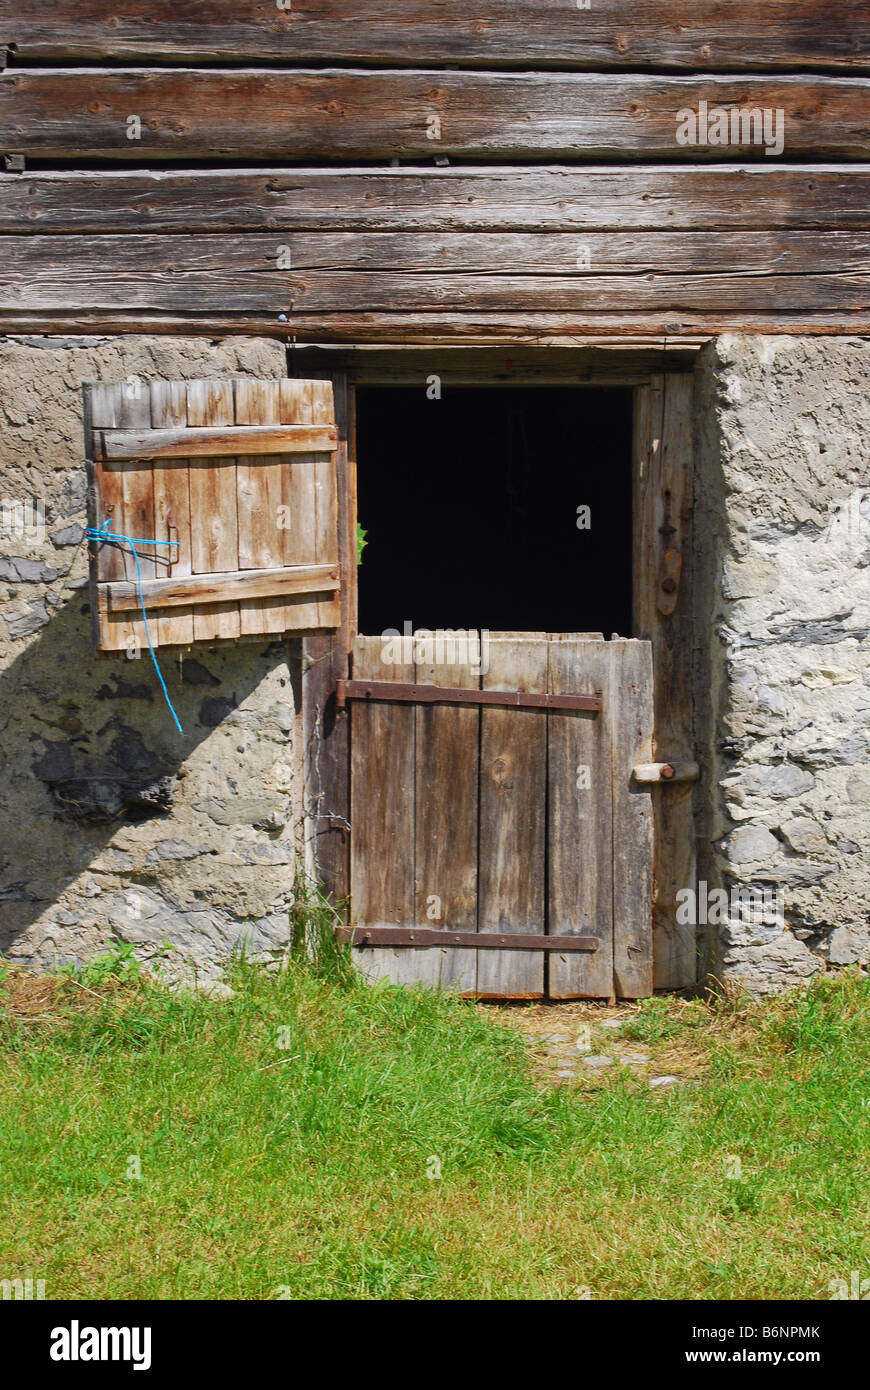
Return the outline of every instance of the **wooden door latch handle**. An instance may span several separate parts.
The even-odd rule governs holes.
[[[659,762],[636,765],[632,770],[632,775],[637,782],[644,784],[683,781],[697,781],[701,770],[696,762],[676,762]]]

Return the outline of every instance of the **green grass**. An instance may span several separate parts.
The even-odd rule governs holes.
[[[317,967],[296,958],[281,975],[239,966],[228,1001],[161,989],[117,956],[57,985],[53,1002],[26,1016],[1,1007],[13,974],[0,981],[0,1277],[39,1276],[54,1298],[571,1299],[587,1288],[595,1298],[827,1298],[831,1278],[870,1277],[868,1171],[870,982],[856,973],[775,1002],[649,1000],[625,1030],[696,1078],[684,1087],[655,1093],[622,1070],[584,1086],[543,1087],[507,1014],[442,995],[355,983],[338,955]]]

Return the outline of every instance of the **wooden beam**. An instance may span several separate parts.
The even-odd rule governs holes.
[[[236,454],[269,455],[299,452],[328,452],[336,449],[337,433],[333,427],[281,426],[211,428],[153,429],[145,431],[100,431],[95,434],[95,449],[97,457],[108,463],[157,458],[177,458],[212,457]]]
[[[336,905],[346,904],[350,889],[350,779],[349,716],[338,716],[335,695],[337,679],[348,676],[350,651],[356,631],[357,592],[356,571],[356,485],[354,396],[343,371],[315,370],[309,365],[294,366],[294,353],[289,352],[288,375],[306,378],[326,378],[333,383],[336,422],[339,434],[336,462],[340,567],[340,626],[336,631],[304,637],[301,653],[301,708],[297,732],[302,753],[307,861]]]
[[[652,640],[655,714],[652,757],[641,761],[670,761],[676,770],[695,771],[693,696],[694,627],[693,616],[693,377],[687,373],[656,377],[635,393],[634,445],[634,628],[636,636]],[[653,934],[656,989],[674,989],[692,986],[698,978],[696,927],[677,923],[677,892],[696,885],[696,851],[692,777],[658,780],[650,790],[655,827],[655,862],[653,892]],[[676,601],[670,612],[663,612],[658,602],[664,554],[675,550],[683,557]]]
[[[858,230],[870,227],[870,170],[859,165],[778,165],[770,160],[758,165],[702,165],[613,168],[533,167],[349,169],[143,171],[54,171],[0,175],[0,233],[216,232],[305,230],[385,232],[563,232],[618,231]]]
[[[141,310],[65,311],[58,309],[0,312],[0,332],[7,334],[190,334],[266,336],[330,344],[387,344],[391,346],[531,345],[570,348],[602,342],[625,347],[647,340],[661,346],[699,346],[699,342],[725,332],[809,335],[870,334],[870,313],[862,312],[847,316],[834,312],[756,313],[732,308],[704,313],[681,313],[678,319],[667,313],[516,313],[507,308],[499,312],[480,313],[294,314],[285,322],[266,314],[182,313],[148,313]]]
[[[340,585],[338,569],[327,565],[314,565],[255,571],[239,571],[227,574],[191,576],[177,579],[142,580],[142,594],[147,608],[164,608],[192,604],[246,600],[257,598],[337,591]],[[138,584],[114,582],[105,586],[108,609],[112,611],[138,610],[141,606]]]
[[[609,313],[625,328],[642,316],[657,316],[659,332],[675,324],[719,321],[739,329],[747,315],[766,315],[771,323],[789,327],[793,316],[846,326],[870,316],[870,233],[808,232],[584,234],[396,234],[298,233],[281,242],[273,235],[255,234],[232,237],[0,237],[0,313],[45,310],[89,313],[137,309],[188,314],[284,314],[288,324],[302,315],[389,315],[398,304],[406,314],[449,313],[561,314],[579,325]],[[200,431],[201,447],[187,433],[118,437],[114,458],[143,457],[142,450],[186,456],[208,452],[209,431]],[[265,428],[249,436],[264,443],[252,452],[272,452],[279,433]],[[297,445],[301,448],[332,449],[336,438],[322,430],[316,442]],[[297,269],[277,270],[276,257],[283,248]],[[217,430],[213,452],[224,437]]]
[[[595,0],[588,10],[557,0],[488,0],[483,12],[459,0],[355,0],[296,0],[283,11],[257,0],[224,0],[216,6],[193,0],[126,0],[112,7],[110,23],[102,0],[59,0],[44,14],[38,6],[23,7],[19,0],[0,0],[1,41],[15,46],[16,59],[156,59],[162,62],[195,61],[372,62],[413,65],[447,62],[512,66],[693,68],[705,70],[751,68],[867,68],[870,49],[870,25],[864,0],[739,0],[696,0],[690,7],[673,0]]]
[[[678,144],[678,113],[706,102],[710,109],[730,107],[783,113],[784,158],[867,159],[870,154],[870,113],[865,82],[854,78],[806,76],[675,77],[640,74],[509,73],[276,69],[42,69],[0,72],[0,149],[51,160],[109,159],[143,163],[187,160],[407,158],[458,157],[609,159],[728,160],[769,163],[770,147],[762,144]],[[129,139],[131,114],[142,122],[138,138]]]

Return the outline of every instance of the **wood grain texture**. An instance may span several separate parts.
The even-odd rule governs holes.
[[[704,230],[860,230],[870,227],[870,171],[860,165],[781,165],[769,159],[760,165],[708,165],[586,168],[525,166],[472,168],[314,169],[159,171],[34,171],[23,174],[0,173],[0,233],[17,234],[65,232],[210,233],[271,231],[454,232],[548,232]]]
[[[368,234],[300,233],[287,237],[296,271],[274,270],[279,240],[270,234],[233,237],[17,237],[0,239],[0,309],[127,309],[286,314],[292,324],[295,314],[388,314],[399,306],[405,312],[483,312],[646,315],[658,312],[665,320],[693,315],[740,315],[765,312],[785,323],[793,315],[823,314],[841,322],[870,315],[870,232],[665,232],[625,234]],[[104,441],[108,458],[141,457],[145,448],[162,457],[189,448],[183,437],[108,433]],[[230,434],[222,451],[219,432],[191,434],[189,454],[242,452]],[[327,426],[321,435],[286,444],[313,452],[334,447],[335,437]],[[262,427],[249,453],[274,452],[280,439]]]
[[[123,512],[123,533],[134,539],[156,539],[155,501],[152,469],[145,465],[122,473],[120,488]],[[119,421],[121,429],[141,429],[150,427],[151,407],[148,384],[132,375],[121,387]],[[137,557],[142,580],[155,579],[157,572],[154,546],[123,544],[122,549],[125,578],[137,582]],[[148,650],[148,637],[144,618],[128,614],[122,620],[130,629],[128,655],[138,659]],[[116,642],[120,634],[113,616],[107,625],[112,631]],[[159,634],[155,632],[151,634],[152,643]]]
[[[238,426],[231,429],[155,428],[139,431],[100,431],[95,438],[100,458],[109,463],[155,458],[163,459],[225,456],[231,453],[243,453],[254,456],[328,450],[336,444],[335,428],[313,429],[307,426],[283,426]]]
[[[146,603],[162,608],[180,606],[202,601],[231,601],[236,599],[313,593],[317,594],[339,589],[338,568],[325,565],[310,565],[277,569],[249,570],[211,576],[200,575],[143,581],[141,587]],[[107,586],[107,600],[110,611],[128,610],[139,605],[139,585],[114,583]]]
[[[726,105],[783,111],[785,124],[784,158],[866,159],[870,150],[870,110],[865,83],[858,78],[801,76],[687,77],[516,72],[512,73],[275,69],[39,69],[0,72],[0,148],[47,160],[109,159],[142,163],[203,160],[333,160],[448,157],[597,160],[627,158],[698,162],[729,160],[770,163],[762,145],[691,146],[676,143],[677,113],[706,101],[711,108]],[[127,116],[142,116],[142,139],[128,139]]]
[[[280,528],[284,465],[280,457],[257,458],[242,454],[237,457],[236,468],[240,569],[265,569],[281,565],[284,557],[283,533]],[[239,379],[234,382],[236,424],[245,425],[273,425],[280,423],[280,386],[278,381]],[[268,598],[240,600],[239,609],[242,634],[282,632],[288,624],[284,605]]]
[[[338,506],[335,457],[320,450],[284,458],[282,462],[282,544],[285,564],[339,563],[338,538]],[[333,386],[330,381],[285,379],[279,385],[279,413],[283,422],[293,422],[298,429],[321,423],[330,425],[330,437],[337,443]],[[295,626],[312,628],[338,626],[340,619],[337,597],[328,602],[320,602],[300,607],[294,616]]]
[[[175,542],[159,552],[166,562],[158,567],[161,575],[172,577],[154,582],[179,582],[192,575],[189,464],[188,459],[177,459],[172,467],[153,469],[153,476],[156,536]],[[154,381],[150,383],[152,429],[184,428],[187,421],[187,390],[184,381]],[[187,645],[193,641],[194,629],[192,611],[179,614],[161,613],[157,619],[157,633],[160,646]]]
[[[547,761],[548,796],[547,827],[548,934],[590,936],[600,939],[599,951],[589,956],[555,953],[549,957],[548,996],[554,999],[584,997],[610,998],[613,987],[613,841],[611,791],[611,705],[609,644],[603,641],[566,637],[548,642],[549,688],[553,693],[603,694],[603,708],[597,715],[566,711],[549,713]]]
[[[295,314],[284,324],[264,314],[149,313],[138,310],[65,311],[58,309],[0,312],[0,330],[8,334],[141,334],[269,336],[293,341],[303,337],[321,345],[459,347],[473,344],[480,347],[541,346],[578,350],[600,346],[628,351],[645,346],[667,354],[696,352],[709,337],[728,332],[801,334],[823,336],[870,334],[870,314],[861,311],[846,315],[833,311],[778,313],[774,310],[758,313],[746,308],[718,308],[705,313],[619,312],[521,313],[508,306],[497,312],[391,313],[343,313]]]
[[[322,370],[322,379],[332,389],[339,442],[334,455],[338,514],[338,552],[342,585],[339,595],[339,625],[335,631],[303,637],[301,645],[301,710],[299,726],[305,801],[306,859],[337,907],[345,914],[350,891],[350,816],[349,715],[337,715],[335,704],[335,682],[349,674],[349,654],[356,631],[356,463],[354,393],[349,389],[346,372]],[[318,374],[305,359],[305,353],[289,353],[289,373],[308,380]]]
[[[122,401],[123,385],[118,383],[97,383],[84,388],[85,443],[89,459],[88,521],[94,527],[105,526],[116,534],[124,534],[123,481],[121,477],[106,470],[98,460],[94,461],[94,429],[118,426],[122,418]],[[91,542],[89,546],[90,572],[91,629],[95,648],[135,652],[139,629],[125,617],[111,617],[100,599],[100,581],[123,581],[126,576],[125,551],[119,544]]]
[[[620,998],[649,997],[653,988],[652,910],[654,831],[650,789],[634,784],[631,773],[634,764],[650,760],[653,734],[653,674],[650,642],[617,638],[609,643],[610,653],[613,849],[614,994]]]
[[[429,705],[416,707],[415,922],[416,926],[477,932],[478,786],[480,714],[476,709]],[[418,978],[445,988],[473,994],[477,985],[477,952],[441,947],[417,954]],[[455,661],[426,661],[426,655],[438,655],[421,643],[414,669],[415,683],[475,688],[481,679],[464,652],[454,650]]]
[[[634,632],[652,640],[655,690],[654,760],[694,763],[693,710],[693,421],[692,414],[693,380],[690,374],[658,376],[635,393],[634,456],[634,510],[638,535],[634,580]],[[683,988],[696,983],[698,969],[696,927],[676,922],[677,892],[696,885],[696,837],[693,814],[693,786],[690,780],[669,785],[659,782],[651,793],[655,824],[655,857],[653,903],[655,983],[661,989]],[[683,557],[676,600],[671,613],[664,613],[657,600],[664,551],[676,548]]]
[[[415,711],[412,705],[354,704],[351,713],[351,923],[355,926],[414,926],[415,917],[414,853],[415,842]],[[397,983],[411,983],[429,966],[418,958],[426,953],[384,947],[355,952],[355,961],[368,979],[387,976]],[[413,652],[407,661],[385,663],[382,659],[383,641],[380,637],[357,637],[353,648],[352,669],[354,676],[408,681],[414,678]]]
[[[239,536],[235,457],[213,459],[211,466],[190,468],[190,500],[192,517],[198,518],[192,530],[192,573],[235,572],[239,567]],[[189,381],[187,390],[188,424],[197,427],[223,427],[235,424],[235,416],[232,381]],[[194,614],[194,636],[197,641],[213,638],[237,638],[241,632],[238,603],[224,604],[199,605]]]
[[[858,70],[868,66],[870,23],[862,0],[730,0],[726,7],[714,0],[699,0],[690,7],[668,0],[595,0],[588,11],[558,0],[488,0],[483,11],[459,0],[293,0],[292,10],[279,11],[271,0],[239,0],[208,6],[197,0],[129,0],[114,6],[109,24],[103,0],[60,0],[45,14],[16,0],[1,0],[0,38],[15,47],[17,60],[40,58],[182,61],[373,62],[399,65],[439,63],[536,67],[658,67],[701,70],[792,67]]]
[[[479,884],[478,931],[544,933],[546,920],[546,882],[547,712],[535,710],[485,708],[481,710]],[[481,678],[482,689],[547,691],[547,634],[498,633],[490,636],[488,666]],[[544,992],[544,961],[540,951],[481,951],[478,958],[478,994],[484,997],[541,997]]]

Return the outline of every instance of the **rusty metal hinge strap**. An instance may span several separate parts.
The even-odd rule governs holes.
[[[394,927],[373,928],[363,927],[337,927],[335,931],[336,940],[342,944],[350,944],[358,947],[377,946],[424,948],[429,947],[465,947],[474,949],[527,950],[592,953],[599,949],[599,938],[587,936],[550,936],[538,934],[524,934],[457,931]]]
[[[602,707],[602,695],[562,695],[532,692],[488,690],[384,681],[350,680],[339,679],[336,683],[336,705],[339,710],[344,709],[347,701],[384,701],[427,704],[446,703],[467,705],[566,710],[600,711]]]

